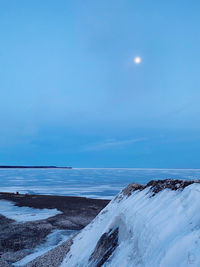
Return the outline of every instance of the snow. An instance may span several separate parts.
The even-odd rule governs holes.
[[[194,183],[182,190],[173,191],[169,189],[165,189],[153,196],[151,191],[147,188],[141,191],[134,191],[130,197],[122,196],[122,200],[116,199],[112,200],[106,208],[85,228],[74,238],[70,251],[62,263],[61,267],[89,266],[89,259],[95,248],[97,243],[102,235],[112,229],[119,228],[119,238],[117,247],[109,259],[103,266],[115,267],[120,266],[126,267],[138,266],[147,267],[152,266],[171,267],[200,266],[200,214],[199,210],[200,196],[200,184]]]
[[[45,243],[38,246],[32,251],[34,252],[30,254],[25,257],[19,261],[13,264],[15,266],[21,266],[26,264],[38,257],[42,255],[52,249],[59,245],[63,242],[66,241],[78,231],[72,230],[54,230],[48,235]]]
[[[56,209],[38,209],[27,207],[21,207],[15,206],[15,203],[5,200],[0,200],[0,214],[10,219],[12,219],[18,222],[23,222],[41,220],[46,219],[48,218],[56,215],[62,213]]]

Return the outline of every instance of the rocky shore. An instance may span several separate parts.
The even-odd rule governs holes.
[[[69,251],[71,246],[73,242],[72,240],[73,238],[70,239],[64,242],[60,245],[51,250],[39,257],[38,257],[32,261],[21,267],[59,267],[63,261],[64,258]]]
[[[13,263],[21,259],[32,252],[35,247],[45,242],[47,235],[51,233],[54,230],[80,230],[90,223],[91,221],[109,202],[108,200],[90,199],[79,197],[52,196],[40,195],[14,194],[10,193],[0,193],[0,199],[7,200],[14,202],[17,207],[27,207],[45,209],[43,208],[53,209],[57,209],[63,213],[43,220],[19,223],[13,220],[9,219],[2,215],[0,215],[0,266],[4,267],[8,266],[12,266]],[[63,251],[63,255],[66,254],[66,248],[68,243],[64,243],[60,248],[60,250],[58,245],[58,251]],[[36,266],[43,266],[44,265],[35,265]]]

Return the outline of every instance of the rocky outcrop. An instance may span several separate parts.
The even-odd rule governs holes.
[[[167,179],[165,180],[150,181],[147,185],[131,184],[121,191],[101,213],[94,219],[92,223],[85,228],[73,239],[73,243],[62,264],[61,267],[85,267],[118,266],[128,267],[143,266],[188,266],[192,263],[195,266],[199,266],[200,258],[199,252],[200,248],[199,241],[199,225],[200,217],[199,213],[200,189],[200,181],[190,181]]]
[[[103,234],[100,238],[96,246],[94,251],[91,255],[89,259],[89,267],[93,267],[93,266],[97,267],[101,267],[109,258],[112,254],[115,249],[118,245],[118,230],[119,232],[118,226],[116,229],[112,229],[108,232]]]
[[[122,194],[125,195],[129,196],[133,193],[132,192],[139,190],[142,190],[146,187],[143,185],[134,183],[130,183],[132,184],[129,184],[126,188],[122,190]]]
[[[189,180],[173,179],[166,179],[162,180],[152,180],[148,183],[145,185],[138,184],[134,183],[129,184],[126,188],[122,190],[122,194],[128,196],[130,196],[134,191],[141,190],[148,188],[154,193],[153,195],[165,189],[178,190],[182,190],[186,187],[194,183],[200,183],[200,180],[193,180],[187,181]]]
[[[148,183],[145,187],[150,187],[150,188],[155,194],[165,189],[178,190],[182,190],[186,187],[194,183],[200,183],[200,181],[198,180],[190,180],[190,181],[175,179],[167,179],[163,180],[153,180]]]

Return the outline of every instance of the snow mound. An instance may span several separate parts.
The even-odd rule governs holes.
[[[155,267],[160,266],[164,267],[191,266],[200,266],[200,210],[199,206],[200,200],[200,185],[199,181],[167,180],[161,181],[151,181],[145,186],[135,184],[131,184],[113,199],[103,211],[85,228],[73,239],[73,243],[61,266],[64,267],[80,267],[121,266],[125,267],[138,266],[147,267],[151,266]]]

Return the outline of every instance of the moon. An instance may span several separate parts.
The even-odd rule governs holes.
[[[134,63],[136,64],[140,64],[142,60],[141,61],[141,57],[137,56],[134,58]]]

